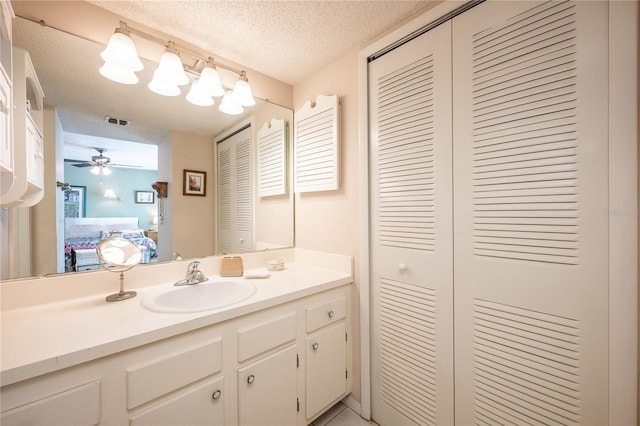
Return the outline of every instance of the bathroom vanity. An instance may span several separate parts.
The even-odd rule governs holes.
[[[143,277],[181,276],[183,264],[145,266],[130,270],[127,286],[137,289],[138,298],[114,303],[104,302],[105,293],[96,292],[104,285],[113,285],[113,277],[104,271],[84,272],[84,285],[95,283],[93,292],[80,297],[47,301],[42,295],[36,304],[8,302],[7,298],[22,298],[33,289],[4,286],[13,282],[2,283],[2,387],[0,391],[3,424],[168,425],[306,425],[351,392],[351,311],[352,285],[351,258],[292,249],[277,252],[285,261],[285,270],[272,272],[269,278],[253,280],[257,291],[248,299],[225,308],[191,313],[159,313],[146,309],[140,301],[172,286],[172,282],[142,286]],[[202,259],[201,269],[210,277],[219,265],[219,258]],[[267,253],[242,256],[249,267],[265,264]],[[52,277],[22,284],[28,286],[51,286]],[[64,291],[80,291],[79,282],[62,284]],[[175,267],[175,274],[151,269]]]

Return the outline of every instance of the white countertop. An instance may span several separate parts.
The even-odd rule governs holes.
[[[97,294],[68,300],[22,307],[15,309],[3,309],[1,319],[1,364],[0,382],[2,386],[75,365],[168,337],[203,327],[352,282],[351,272],[310,265],[306,263],[293,262],[286,264],[284,271],[273,271],[269,278],[252,280],[257,288],[255,295],[244,301],[221,309],[185,314],[153,312],[141,306],[141,301],[146,294],[175,288],[172,281],[156,285],[137,288],[138,296],[124,301],[109,303],[105,302],[105,294]]]

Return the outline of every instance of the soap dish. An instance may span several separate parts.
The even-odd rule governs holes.
[[[269,260],[266,262],[267,266],[267,269],[271,271],[279,271],[284,269],[284,261],[279,259],[272,259],[274,260]]]

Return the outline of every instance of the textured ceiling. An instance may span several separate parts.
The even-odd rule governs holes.
[[[251,1],[227,0],[159,0],[147,1],[89,0],[89,2],[147,26],[160,30],[208,51],[292,85],[298,83],[311,74],[338,59],[348,52],[362,46],[391,27],[396,25],[429,5],[430,1],[376,0],[306,0],[302,1],[286,0]]]

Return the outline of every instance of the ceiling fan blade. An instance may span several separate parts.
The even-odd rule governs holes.
[[[128,165],[120,164],[108,163],[108,167],[125,168],[141,168],[141,166],[137,165]]]
[[[77,163],[85,163],[86,161],[87,160],[82,160],[68,159],[64,159],[64,162]]]
[[[73,164],[74,167],[92,167],[93,165],[86,162],[82,162],[84,163]]]

